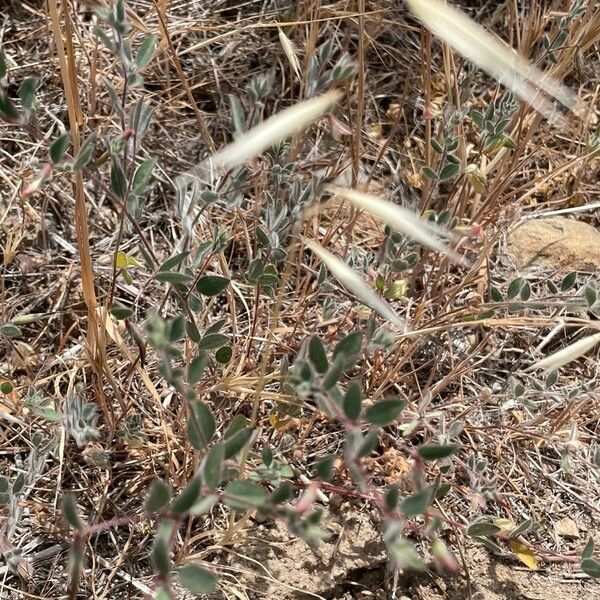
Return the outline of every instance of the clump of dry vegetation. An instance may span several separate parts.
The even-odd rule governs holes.
[[[552,214],[597,224],[598,119],[600,8],[586,1],[461,3],[464,14],[440,2],[247,2],[178,0],[84,3],[51,0],[3,5],[0,64],[0,241],[2,253],[0,332],[0,553],[0,597],[173,598],[191,594],[230,598],[476,597],[488,576],[473,569],[477,551],[571,583],[554,588],[565,597],[594,597],[600,572],[597,539],[599,483],[598,300],[596,273],[532,265],[517,268],[505,251],[507,233],[522,220]],[[337,581],[324,590],[319,577],[285,578],[324,545]],[[288,548],[295,559],[275,577],[274,559]],[[421,590],[414,574],[423,572],[445,595]],[[350,548],[358,554],[359,573],[342,571]],[[364,537],[351,530],[350,515],[358,515]]]

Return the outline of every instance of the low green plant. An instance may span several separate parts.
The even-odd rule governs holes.
[[[219,585],[215,572],[191,563],[174,570],[172,559],[178,531],[188,520],[217,509],[278,520],[312,546],[326,537],[326,512],[318,501],[320,491],[367,501],[381,513],[383,537],[393,568],[425,569],[424,545],[438,566],[455,570],[459,565],[442,538],[447,525],[498,552],[504,547],[536,550],[524,535],[537,527],[532,518],[507,531],[486,513],[465,524],[447,516],[435,506],[452,488],[457,466],[465,473],[471,493],[484,500],[498,497],[496,478],[485,478],[486,463],[474,455],[465,461],[457,454],[462,445],[462,421],[447,425],[427,392],[412,407],[403,395],[372,394],[363,378],[363,365],[374,356],[391,360],[400,333],[373,315],[331,345],[314,335],[305,340],[291,365],[281,364],[279,387],[281,402],[271,401],[270,413],[292,417],[315,411],[344,433],[341,455],[353,483],[345,486],[333,481],[332,456],[319,459],[308,482],[297,476],[290,456],[264,441],[254,415],[239,414],[222,423],[204,393],[237,356],[229,318],[220,318],[204,328],[198,316],[208,305],[233,293],[237,285],[246,285],[276,301],[278,289],[286,283],[286,266],[291,248],[301,243],[299,227],[308,208],[317,208],[334,194],[323,179],[315,177],[308,182],[299,172],[292,142],[275,143],[265,155],[264,201],[255,223],[253,257],[246,260],[238,278],[212,268],[234,241],[228,230],[215,225],[208,239],[199,240],[195,225],[214,205],[232,211],[248,200],[250,185],[247,166],[237,166],[216,182],[195,177],[193,194],[180,186],[178,210],[185,236],[175,254],[160,262],[137,223],[158,159],[141,159],[141,144],[153,118],[153,109],[144,98],[129,101],[128,93],[143,85],[142,71],[151,61],[157,38],[148,35],[134,50],[129,40],[123,0],[99,13],[107,27],[94,32],[120,65],[122,93],[108,80],[103,81],[121,130],[101,140],[90,133],[76,156],[69,154],[70,141],[63,125],[34,181],[22,190],[23,197],[31,197],[54,172],[82,171],[113,200],[121,215],[119,239],[114,254],[110,307],[113,317],[124,324],[143,361],[150,350],[158,357],[161,378],[183,405],[186,440],[198,460],[192,476],[175,490],[171,482],[158,478],[150,484],[139,512],[94,524],[84,521],[73,494],[63,494],[62,512],[73,533],[70,598],[76,598],[88,538],[111,528],[144,520],[157,524],[151,554],[155,572],[155,598],[173,598],[175,580],[194,594],[210,593]],[[373,284],[360,282],[357,289],[369,291],[364,297],[394,302],[410,294],[407,281],[425,246],[457,256],[435,237],[440,234],[452,237],[461,225],[449,210],[414,215],[402,233],[381,215],[390,208],[381,201],[371,211],[385,226],[379,254],[350,251],[340,265],[362,275],[376,268]],[[518,106],[509,92],[482,111],[447,110],[431,143],[437,158],[435,166],[422,169],[428,178],[439,183],[464,175],[474,188],[486,188],[477,167],[482,156],[516,145],[505,132]],[[80,448],[99,438],[103,414],[79,393],[68,395],[62,407],[33,392],[25,401],[30,410],[65,431]],[[230,96],[234,138],[240,138],[264,122],[277,73],[270,71],[253,79],[243,97]],[[498,311],[547,310],[549,305],[526,278],[519,277],[490,291],[489,305],[465,310],[464,319],[488,319]],[[391,425],[403,434],[394,438],[399,450],[411,461],[410,490],[375,484],[367,466]],[[336,60],[333,42],[324,43],[308,62],[306,98],[319,95],[348,80],[357,69],[346,54]],[[159,311],[140,323],[133,307],[113,303],[116,277],[131,285],[142,275],[166,290],[173,307],[169,313]],[[0,90],[0,111],[5,119],[39,137],[35,79],[25,78],[19,88],[18,102]],[[506,387],[512,399],[535,411],[535,401],[525,402],[533,392],[549,392],[557,382],[558,372],[553,370],[544,379],[509,376]],[[145,434],[141,415],[123,415],[109,424],[116,437],[135,447],[144,444]],[[469,166],[461,173],[456,128],[470,121],[474,122],[479,146]],[[317,289],[333,291],[341,278],[320,254],[318,244],[306,244],[324,263],[312,275]],[[596,285],[586,280],[574,301],[561,300],[565,306],[597,310]],[[24,488],[24,476],[13,481],[0,477],[0,504],[9,505]],[[139,260],[118,247],[126,222],[139,238]],[[600,575],[591,540],[581,555],[581,569],[594,578]],[[10,343],[29,322],[16,318],[1,326],[0,334]],[[578,282],[577,274],[568,274],[559,284],[547,283],[552,295],[569,292]],[[12,569],[18,564],[18,552],[6,558]],[[6,75],[6,62],[0,57],[0,79]],[[2,383],[1,393],[11,394],[12,384]],[[383,315],[396,314],[383,302]],[[369,213],[368,196],[353,201],[364,202]],[[388,319],[397,328],[400,320]]]

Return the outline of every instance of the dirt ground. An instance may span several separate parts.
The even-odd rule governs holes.
[[[259,525],[230,559],[229,567],[245,572],[238,582],[242,581],[248,599],[309,600],[315,598],[326,600],[366,600],[370,598],[381,600],[517,600],[600,600],[600,583],[563,566],[543,568],[536,572],[518,565],[513,558],[495,556],[479,545],[468,543],[464,548],[464,571],[451,575],[438,572],[434,569],[424,573],[411,572],[396,574],[388,570],[380,533],[376,524],[363,512],[345,512],[332,517],[327,526],[332,536],[313,551],[303,540],[290,537],[284,528]]]

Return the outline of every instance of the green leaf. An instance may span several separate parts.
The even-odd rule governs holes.
[[[155,539],[152,551],[152,558],[156,571],[164,577],[166,577],[170,570],[170,562],[169,551],[166,540],[159,534],[158,534]]]
[[[238,479],[229,483],[225,489],[224,496],[225,504],[234,510],[243,511],[254,508],[259,508],[265,504],[267,496],[265,489],[253,482],[243,479]]]
[[[182,586],[194,594],[207,594],[215,591],[217,584],[217,577],[211,571],[199,566],[190,564],[183,567],[179,570],[179,580]]]
[[[147,130],[154,111],[146,102],[143,98],[137,102],[131,112],[130,121],[130,128],[136,132],[135,140],[136,146],[141,142]]]
[[[438,176],[436,172],[428,166],[424,166],[421,168],[421,172],[426,176],[433,181],[437,181],[438,180]]]
[[[532,527],[533,523],[533,519],[529,518],[522,523],[513,530],[511,531],[510,536],[512,538],[518,537],[527,531]]]
[[[169,341],[174,342],[181,340],[185,332],[185,318],[183,314],[181,314],[169,322],[167,326],[167,333]]]
[[[293,490],[293,486],[290,482],[284,481],[274,490],[270,497],[270,502],[275,505],[280,504],[286,501],[292,497]]]
[[[198,282],[196,288],[199,293],[205,296],[215,296],[222,292],[228,285],[230,280],[224,277],[218,276],[203,276]]]
[[[229,340],[229,336],[224,334],[216,333],[206,335],[202,338],[198,344],[198,348],[201,350],[212,350],[220,348],[226,344]]]
[[[469,536],[476,537],[484,537],[493,535],[502,529],[489,521],[482,520],[473,522],[468,528],[467,532]]]
[[[0,327],[0,332],[4,335],[9,338],[15,338],[21,336],[21,329],[11,324],[7,324]]]
[[[19,95],[23,109],[30,110],[33,104],[34,99],[36,90],[38,85],[38,79],[35,77],[26,77],[22,82],[19,88]]]
[[[394,510],[397,506],[399,501],[400,495],[398,486],[394,484],[387,486],[385,493],[384,499],[386,506],[389,510]]]
[[[334,360],[324,377],[322,383],[322,387],[324,391],[331,389],[337,382],[340,378],[343,373],[344,369],[344,356],[338,355]]]
[[[368,422],[374,425],[382,427],[390,424],[397,418],[406,406],[406,401],[402,399],[394,397],[391,397],[383,400],[369,407],[365,413],[365,417]]]
[[[14,104],[7,95],[4,90],[0,88],[0,111],[7,119],[11,120],[15,120],[19,118],[19,113]]]
[[[333,466],[336,456],[333,455],[324,457],[318,460],[315,467],[315,471],[318,478],[324,481],[328,481],[332,478],[333,472]]]
[[[439,181],[444,181],[450,179],[454,177],[459,173],[460,169],[460,165],[452,162],[450,162],[444,166],[441,171],[439,177]]]
[[[588,575],[593,578],[600,578],[600,562],[592,558],[586,558],[581,561],[581,567],[582,571]]]
[[[209,204],[215,202],[219,199],[219,195],[216,193],[212,191],[208,190],[205,191],[200,194],[200,199],[204,202]]]
[[[111,188],[116,196],[122,199],[127,195],[127,181],[121,162],[117,157],[113,157],[110,176],[111,180]]]
[[[66,151],[70,144],[70,138],[68,134],[64,134],[52,143],[49,150],[49,154],[51,161],[55,164],[59,163],[62,159]]]
[[[214,417],[207,405],[199,400],[197,400],[192,404],[192,408],[195,418],[190,415],[187,428],[187,434],[191,444],[197,450],[202,450],[209,444],[216,430],[216,425]]]
[[[116,24],[120,25],[124,25],[126,22],[126,18],[125,5],[124,0],[118,0],[112,5],[113,10],[113,14]]]
[[[99,27],[92,27],[92,31],[95,36],[99,37],[102,42],[106,47],[106,48],[112,52],[116,51],[115,50],[115,46],[104,30]]]
[[[170,271],[176,267],[177,267],[188,257],[190,253],[189,251],[185,251],[177,254],[173,256],[168,259],[159,267],[158,271]]]
[[[226,435],[225,444],[225,459],[229,459],[235,455],[248,443],[252,436],[252,430],[248,428],[245,428],[228,437]]]
[[[116,114],[120,119],[124,119],[125,115],[121,101],[116,89],[112,83],[106,79],[103,79],[103,83],[107,90],[112,107]],[[108,46],[112,45],[110,41],[106,35],[97,28],[93,28],[99,37],[106,36],[106,45]]]
[[[264,265],[262,260],[256,257],[250,264],[246,276],[249,282],[254,283],[263,272],[264,270]]]
[[[596,303],[597,299],[597,292],[595,288],[595,287],[591,286],[586,286],[584,293],[588,306],[589,307],[591,307]]]
[[[520,292],[525,283],[525,281],[522,277],[518,277],[510,282],[508,289],[507,294],[508,299],[512,299],[516,297]]]
[[[4,51],[0,48],[0,79],[4,78],[6,76],[7,72],[7,67],[5,55]]]
[[[157,39],[157,34],[152,34],[145,37],[140,45],[136,59],[136,65],[138,70],[142,70],[144,68],[149,64],[152,59]]]
[[[230,94],[228,96],[235,131],[238,136],[245,132],[246,128],[246,119],[243,107],[241,103],[237,97]]]
[[[424,513],[429,503],[430,497],[430,490],[425,489],[415,493],[405,499],[402,503],[402,511],[405,516],[409,517]]]
[[[128,318],[132,316],[134,312],[132,309],[118,306],[114,306],[111,310],[111,314],[118,320],[123,320]]]
[[[444,149],[443,147],[435,138],[431,137],[430,142],[430,144],[436,153],[441,154],[443,153]]]
[[[201,482],[199,477],[194,477],[188,484],[178,497],[173,503],[171,511],[176,515],[184,514],[189,510],[196,501],[200,492],[201,486]]]
[[[558,369],[555,369],[548,374],[545,380],[545,388],[546,390],[550,388],[554,385],[555,385],[558,379],[559,373]]]
[[[352,381],[349,385],[344,395],[343,404],[343,409],[346,417],[352,421],[357,420],[360,416],[361,410],[362,394],[360,382],[356,381]]]
[[[132,190],[134,194],[139,195],[143,194],[145,192],[153,170],[157,162],[157,158],[149,158],[138,166],[134,174],[132,184]]]
[[[276,286],[279,281],[279,276],[269,273],[264,273],[259,275],[256,282],[264,286]]]
[[[171,596],[167,590],[163,587],[162,587],[157,590],[154,600],[172,600]]]
[[[97,134],[93,133],[89,136],[88,136],[82,145],[72,168],[76,171],[82,169],[88,165],[92,158]]]
[[[58,423],[62,421],[61,417],[54,409],[42,407],[34,407],[33,409],[34,413],[48,420],[53,422]]]
[[[225,457],[224,452],[224,443],[218,443],[211,449],[205,457],[201,469],[202,477],[205,484],[212,489],[216,488],[221,481],[221,477],[222,465]]]
[[[220,331],[227,321],[227,319],[221,319],[211,325],[206,331],[205,334],[217,333],[220,332]]]
[[[199,343],[201,339],[201,335],[195,323],[191,321],[186,321],[185,327],[187,335],[191,341],[195,343]]]
[[[338,355],[342,355],[347,358],[355,356],[361,351],[362,337],[361,332],[353,332],[340,341],[336,346],[333,353],[334,360]]]
[[[15,495],[19,494],[22,490],[25,482],[25,478],[23,473],[19,473],[12,485],[12,493]]]
[[[273,457],[273,452],[270,446],[269,445],[265,445],[262,450],[261,452],[261,456],[263,463],[266,467],[271,467],[269,466],[273,463],[274,455]]]
[[[523,395],[525,391],[525,387],[523,385],[519,380],[512,376],[508,380],[508,384],[510,389],[515,396],[515,397],[519,397]]]
[[[582,552],[582,559],[591,558],[592,558],[594,550],[594,542],[593,538],[589,538],[589,539],[584,548]]]
[[[4,477],[0,477],[0,506],[4,506],[9,504],[11,500],[11,492],[8,478]]]
[[[371,454],[375,449],[378,445],[379,441],[378,434],[377,430],[371,430],[365,437],[363,442],[359,446],[356,452],[355,457],[356,459],[365,457]]]
[[[575,283],[577,275],[577,272],[571,272],[564,277],[561,283],[560,288],[561,291],[567,291],[571,289]]]
[[[406,568],[414,570],[421,570],[425,569],[425,565],[416,550],[413,544],[404,538],[398,538],[388,545],[388,549],[390,557],[397,567]]]
[[[316,336],[311,338],[309,343],[308,352],[309,359],[318,373],[322,374],[326,372],[328,367],[328,362],[324,346],[320,339]]]
[[[169,487],[162,481],[156,478],[151,484],[144,505],[144,510],[148,512],[158,512],[170,501],[171,495]]]
[[[165,282],[173,284],[186,284],[193,279],[189,274],[170,271],[158,271],[154,276],[155,279],[160,282]]]
[[[297,361],[295,365],[294,364],[294,369],[301,381],[310,384],[314,381],[314,373],[312,368],[309,363],[302,361]]]
[[[238,414],[233,418],[224,434],[224,439],[228,439],[232,437],[247,426],[249,420],[242,414]]]
[[[204,371],[209,362],[209,354],[206,352],[200,352],[190,363],[188,367],[187,374],[187,380],[190,385],[194,385],[200,381],[202,377]]]
[[[0,385],[0,393],[7,395],[11,393],[13,393],[12,392],[14,388],[11,382],[7,381],[3,381]]]
[[[257,227],[256,230],[256,235],[259,246],[265,248],[265,247],[269,247],[269,239],[266,233],[259,227]]]
[[[443,499],[448,493],[451,489],[451,484],[447,483],[441,483],[435,492],[435,497],[438,501],[439,500]]]
[[[494,302],[503,302],[503,296],[501,292],[501,291],[497,289],[499,288],[493,287],[491,289],[491,297]]]
[[[210,511],[219,497],[213,494],[210,494],[205,496],[198,499],[188,511],[188,515],[198,516],[198,515],[206,513]]]
[[[216,361],[221,364],[228,364],[232,357],[233,351],[232,346],[223,346],[216,351],[215,357]]]
[[[426,461],[433,460],[442,459],[450,456],[456,452],[457,447],[453,445],[443,445],[432,443],[420,446],[417,450],[420,456]]]
[[[81,529],[83,526],[83,522],[77,513],[77,509],[73,495],[68,493],[63,496],[61,504],[61,509],[64,516],[67,522],[72,526],[77,529]]]
[[[502,145],[507,148],[515,150],[517,146],[514,140],[508,136],[503,136]]]

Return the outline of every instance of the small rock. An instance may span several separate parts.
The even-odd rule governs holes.
[[[571,518],[566,516],[556,523],[555,528],[558,535],[565,538],[570,539],[574,539],[579,538],[579,530],[576,522]]]
[[[507,250],[509,256],[519,268],[534,266],[548,267],[560,270],[568,269],[586,271],[593,271],[600,268],[600,232],[595,227],[577,220],[561,217],[548,217],[550,218],[531,219],[511,232],[508,238]]]

